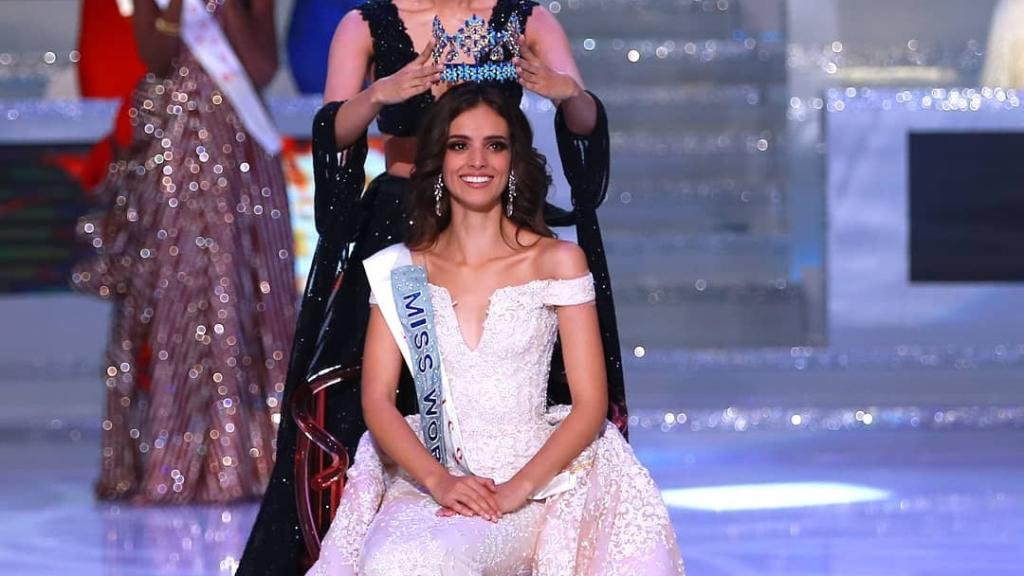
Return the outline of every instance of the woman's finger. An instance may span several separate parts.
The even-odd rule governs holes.
[[[419,80],[413,83],[409,84],[408,91],[406,95],[407,98],[423,93],[425,91],[430,90],[433,82],[428,78],[424,80]]]
[[[532,59],[537,57],[530,47],[524,35],[520,34],[518,38],[518,43],[521,57]]]
[[[471,508],[479,515],[489,519],[496,519],[495,507],[488,503],[485,497],[475,491],[474,489],[467,486],[466,492],[460,500]]]
[[[518,66],[522,69],[529,72],[534,73],[539,73],[541,69],[539,63],[524,58],[519,61]]]
[[[481,486],[493,492],[496,488],[493,480],[488,478],[482,477],[470,477],[472,481]]]
[[[540,81],[540,77],[538,75],[525,71],[519,75],[521,79],[522,78],[528,81],[536,83]]]
[[[491,517],[491,513],[487,508],[475,495],[468,494],[464,494],[458,497],[458,502],[472,511],[471,516],[478,516],[489,519]]]
[[[414,69],[413,76],[415,78],[429,77],[436,74],[440,74],[443,69],[443,65],[425,64]]]
[[[477,477],[491,492],[496,492],[497,490],[495,481],[493,479],[484,477]]]
[[[489,513],[491,507],[488,501],[488,493],[483,488],[471,483],[467,483],[463,485],[463,493],[465,496],[465,502],[470,502],[479,508],[482,512]]]
[[[493,515],[496,516],[501,513],[494,495],[479,479],[475,478],[468,484],[475,493],[488,507]]]
[[[540,56],[528,48],[524,46],[524,48],[521,52],[521,62],[527,65],[536,67],[545,65],[544,61],[540,58]]]
[[[473,517],[477,515],[467,506],[455,500],[450,507],[453,511],[463,516],[469,517]]]
[[[417,57],[414,61],[414,63],[421,64],[426,63],[430,58],[435,45],[435,40],[432,38],[427,44],[422,51]]]

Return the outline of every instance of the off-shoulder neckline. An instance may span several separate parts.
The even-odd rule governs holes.
[[[494,303],[497,296],[504,293],[527,288],[538,284],[567,283],[584,281],[592,278],[592,273],[588,272],[576,278],[564,279],[551,278],[530,280],[526,282],[499,287],[492,291],[486,306],[478,340],[475,345],[471,347],[465,337],[458,314],[455,310],[455,303],[450,290],[445,286],[434,284],[427,279],[427,285],[432,289],[436,288],[447,298],[447,312],[451,314],[454,321],[459,340],[462,345],[469,353],[474,354],[479,350],[484,343],[489,332],[488,328]]]
[[[526,288],[536,284],[547,283],[566,282],[564,283],[577,282],[591,278],[593,273],[587,272],[586,274],[573,278],[567,278],[563,279],[557,278],[547,278],[535,279],[519,283],[502,286],[493,290],[489,299],[493,299],[495,294],[504,291]],[[441,289],[450,296],[451,292],[447,287],[431,282],[428,277],[427,284],[431,287]]]

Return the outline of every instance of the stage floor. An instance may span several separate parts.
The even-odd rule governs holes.
[[[631,443],[663,489],[691,576],[934,575],[973,573],[993,576],[1021,574],[1024,557],[1024,430],[910,430],[705,432],[636,430]],[[255,504],[220,507],[140,508],[95,503],[90,488],[96,471],[98,440],[93,433],[19,433],[9,430],[0,437],[0,461],[5,465],[0,481],[0,504],[6,520],[0,528],[0,566],[5,575],[204,575],[233,573],[256,510]]]

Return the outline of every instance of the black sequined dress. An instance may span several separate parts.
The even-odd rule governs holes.
[[[368,150],[365,138],[344,150],[337,150],[334,133],[335,115],[343,102],[326,104],[314,119],[315,222],[320,236],[302,300],[291,358],[278,437],[275,469],[236,575],[243,576],[294,574],[301,570],[300,561],[304,549],[295,500],[294,467],[297,427],[290,417],[291,395],[297,384],[332,367],[357,365],[361,360],[369,311],[369,286],[360,261],[380,250],[405,238],[406,222],[404,197],[409,188],[407,179],[385,174],[375,179],[363,193],[363,164]],[[568,212],[548,204],[544,216],[551,226],[576,225],[579,245],[584,249],[594,280],[608,378],[609,418],[626,434],[627,415],[618,334],[608,270],[596,213],[607,192],[609,160],[609,141],[606,113],[597,97],[598,121],[590,136],[572,134],[559,110],[555,119],[557,142],[564,172],[572,192],[573,209]],[[394,4],[386,0],[370,0],[358,8],[369,25],[374,41],[374,69],[376,78],[391,75],[417,56]],[[325,428],[345,445],[351,457],[365,428],[361,410],[360,392],[357,386],[328,388]],[[379,131],[397,136],[415,135],[420,121],[434,100],[429,91],[396,105],[385,107],[377,117]],[[498,0],[490,21],[492,28],[502,28],[511,14],[516,12],[524,26],[536,3],[531,0]],[[559,345],[555,346],[548,396],[551,404],[571,404]],[[397,405],[404,415],[418,411],[413,381],[405,369],[398,386]],[[522,87],[514,83],[502,84],[509,98],[522,99]]]

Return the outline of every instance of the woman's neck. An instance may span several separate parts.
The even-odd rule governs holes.
[[[438,236],[437,249],[446,254],[451,261],[471,265],[482,263],[506,254],[511,250],[508,239],[515,237],[515,224],[502,217],[500,204],[496,210],[484,213],[464,212],[454,214],[450,225]]]
[[[443,10],[450,10],[459,12],[471,9],[475,3],[474,0],[434,0],[435,7],[438,11]]]
[[[472,10],[477,3],[478,5],[478,0],[405,0],[402,5],[404,8],[413,9],[431,9],[436,12],[440,13],[441,11],[460,13]]]

